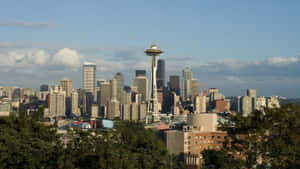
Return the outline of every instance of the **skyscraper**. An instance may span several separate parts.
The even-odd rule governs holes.
[[[182,79],[183,77],[182,82],[182,94],[183,100],[185,100],[190,99],[192,87],[192,70],[188,67],[183,70]]]
[[[71,94],[71,99],[72,97],[71,102],[72,102],[71,106],[72,104],[71,109],[71,113],[77,116],[80,116],[79,102],[78,104],[79,100],[79,96],[77,91],[75,90],[73,90]]]
[[[95,83],[96,73],[96,65],[95,63],[85,62],[83,65],[83,90],[84,88],[86,92],[90,92],[93,93],[95,88],[96,82]]]
[[[179,97],[180,93],[180,77],[178,76],[172,75],[174,76],[170,76],[169,79],[169,85],[170,91],[175,92],[177,96],[178,95]]]
[[[43,92],[50,90],[48,89],[48,85],[46,84],[42,84],[40,87],[40,91]]]
[[[114,77],[117,81],[117,99],[120,101],[122,92],[124,87],[124,79],[122,73],[118,72]]]
[[[96,87],[99,87],[100,88],[102,83],[107,82],[105,79],[96,79]]]
[[[138,93],[142,94],[142,101],[146,101],[148,97],[148,80],[146,76],[137,76],[136,78],[135,76],[134,82],[134,86],[136,86],[138,91]]]
[[[136,77],[141,76],[146,76],[146,70],[136,70]]]
[[[111,81],[110,85],[111,95],[111,100],[116,101],[117,99],[117,93],[118,87],[118,83],[116,78],[113,78]]]
[[[118,86],[117,79],[115,78],[114,77],[111,81],[110,85],[111,93],[111,98],[108,105],[108,114],[107,118],[109,119],[113,119],[117,117],[120,117],[121,113],[120,115],[119,106],[119,102],[117,98],[117,94]]]
[[[192,81],[191,86],[191,96],[195,96],[199,94],[199,89],[197,79],[193,78],[192,79],[191,83]]]
[[[156,76],[157,80],[157,89],[163,89],[163,88],[165,84],[165,61],[163,59],[159,59],[157,65],[157,72]]]
[[[110,92],[111,94],[110,89],[111,91],[110,87],[110,83],[109,82],[105,82],[101,84],[100,91],[100,104],[102,107],[106,106],[108,102],[110,99],[111,95]]]
[[[64,90],[66,93],[66,97],[70,97],[71,96],[72,88],[72,80],[66,78],[62,78],[60,82],[60,85],[63,91]]]
[[[256,98],[257,97],[257,93],[256,89],[247,89],[247,96],[251,97],[252,98]]]
[[[49,110],[50,116],[65,116],[66,108],[66,93],[61,87],[56,85],[57,86],[53,86],[50,91],[50,99]]]

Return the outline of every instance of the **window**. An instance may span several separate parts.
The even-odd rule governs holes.
[[[217,139],[220,139],[220,136],[217,136]]]

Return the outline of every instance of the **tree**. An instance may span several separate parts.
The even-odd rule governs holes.
[[[54,168],[61,169],[128,169],[136,168],[155,169],[168,169],[168,163],[169,157],[166,149],[164,145],[160,140],[156,138],[155,132],[149,129],[145,129],[143,123],[133,122],[119,121],[114,129],[102,131],[96,130],[83,131],[75,128],[72,131],[71,129],[63,136],[58,134],[54,126],[44,126],[40,121],[40,111],[29,116],[22,111],[18,116],[0,117],[0,169],[50,169]]]
[[[44,126],[26,115],[22,115],[19,117],[12,116],[8,117],[1,117],[0,120],[0,168],[11,169],[26,168],[30,169],[51,168],[60,168],[58,164],[62,161],[57,160],[62,153],[62,147],[60,143],[60,136],[56,134],[56,130],[51,126]]]
[[[220,128],[228,133],[229,137],[225,143],[225,151],[234,153],[239,152],[245,155],[246,161],[246,166],[250,168],[254,167],[259,168],[263,168],[267,167],[276,169],[281,168],[300,168],[300,107],[297,105],[289,104],[278,108],[270,109],[266,108],[263,112],[257,111],[252,112],[249,116],[245,117],[241,115],[230,116],[229,121]]]
[[[226,152],[222,151],[212,150],[204,150],[202,153],[204,161],[203,167],[201,168],[206,169],[240,169],[243,165],[243,161],[239,159],[234,159],[228,156]]]

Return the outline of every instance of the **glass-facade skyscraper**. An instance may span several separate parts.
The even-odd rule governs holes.
[[[86,92],[90,92],[92,93],[94,91],[96,83],[95,81],[96,75],[96,65],[95,63],[85,62],[83,65],[83,90],[84,88]]]

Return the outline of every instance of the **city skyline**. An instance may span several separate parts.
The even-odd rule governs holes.
[[[193,1],[186,3],[176,1],[171,4],[164,2],[154,3],[133,1],[114,3],[106,2],[100,3],[93,0],[89,3],[81,2],[75,2],[69,3],[65,1],[60,3],[28,1],[24,3],[17,3],[10,1],[3,3],[1,8],[0,29],[1,34],[0,45],[0,57],[3,61],[0,65],[0,86],[34,87],[38,89],[41,84],[55,85],[59,83],[60,79],[65,77],[72,80],[75,88],[82,87],[81,68],[84,61],[96,62],[97,66],[97,78],[111,79],[117,71],[123,73],[126,84],[132,84],[135,69],[149,69],[148,65],[149,61],[144,57],[143,50],[154,42],[167,52],[161,57],[166,60],[166,77],[173,75],[181,75],[181,71],[187,66],[192,67],[193,75],[204,88],[217,87],[227,96],[236,95],[243,95],[246,88],[256,88],[263,96],[277,95],[291,97],[299,97],[300,70],[299,43],[299,32],[300,24],[296,22],[300,15],[297,9],[300,2],[294,1],[288,3],[268,1],[260,2],[239,2]],[[157,26],[153,27],[146,21],[157,18]],[[80,15],[73,11],[83,11],[84,15]],[[73,13],[74,15],[63,15],[66,13]]]

